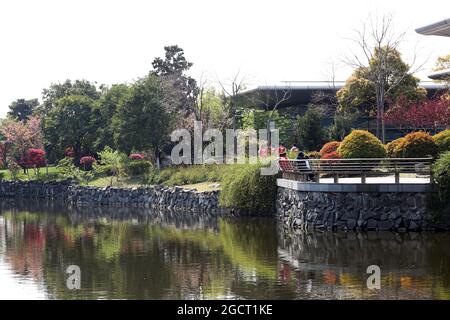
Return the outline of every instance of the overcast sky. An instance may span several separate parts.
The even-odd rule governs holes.
[[[419,75],[423,80],[438,56],[450,53],[450,38],[417,35],[413,29],[450,17],[450,0],[408,1],[386,0],[297,1],[279,0],[275,1],[213,0],[206,1],[83,0],[1,0],[0,7],[0,118],[7,112],[9,103],[18,98],[41,98],[42,89],[51,83],[72,79],[84,79],[106,84],[129,82],[147,73],[155,56],[161,56],[165,45],[177,44],[185,50],[187,59],[194,63],[191,74],[197,78],[201,75],[213,81],[229,78],[238,71],[246,75],[248,85],[267,84],[285,80],[328,80],[331,61],[340,62],[343,56],[351,52],[352,47],[347,39],[370,15],[393,14],[396,31],[407,31],[406,41],[401,49],[406,61],[410,61],[417,46],[419,62],[428,61]],[[345,80],[352,71],[342,65],[337,72],[337,80]]]

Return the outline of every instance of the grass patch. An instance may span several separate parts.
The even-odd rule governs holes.
[[[145,180],[146,177],[143,175],[140,175],[136,176],[126,177],[122,178],[118,181],[114,178],[111,186],[111,177],[107,176],[99,176],[88,182],[83,181],[79,183],[82,185],[86,185],[98,187],[114,186],[115,187],[137,187],[141,186],[146,185]]]
[[[154,170],[147,176],[147,184],[162,184],[168,186],[181,186],[201,183],[204,182],[220,182],[227,171],[229,170],[230,166],[226,165],[194,165],[183,167],[184,166],[171,167],[160,170]]]
[[[40,172],[38,177],[37,171],[33,169],[28,169],[28,174],[23,172],[23,170],[21,170],[17,177],[18,180],[44,180],[42,181],[56,180],[60,179],[59,174],[57,167],[53,166],[49,166],[48,169],[44,168],[40,168]],[[13,180],[10,171],[6,169],[2,169],[4,170],[0,170],[0,177],[5,180]]]
[[[218,183],[210,182],[200,182],[202,183],[190,184],[181,186],[186,189],[195,189],[199,192],[213,191],[220,190],[220,186]]]

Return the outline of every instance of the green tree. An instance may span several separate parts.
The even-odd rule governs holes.
[[[193,63],[189,62],[185,57],[183,49],[176,45],[164,47],[165,53],[164,58],[158,57],[154,59],[152,63],[153,69],[149,74],[158,76],[161,80],[161,84],[164,84],[169,94],[166,97],[166,101],[169,101],[169,105],[173,110],[170,111],[180,112],[182,118],[195,112],[194,111],[199,91],[196,80],[185,74],[192,67]]]
[[[334,115],[333,124],[328,130],[329,137],[331,140],[335,140],[342,141],[346,135],[348,135],[352,130],[355,122],[357,118],[357,112],[351,111],[353,110],[338,109]]]
[[[438,58],[435,65],[434,71],[439,71],[446,70],[450,69],[450,54],[448,54],[448,55],[440,57],[438,57]],[[443,80],[448,84],[450,84],[450,76],[443,78]]]
[[[281,144],[287,145],[292,144],[291,134],[290,130],[292,126],[290,119],[284,116],[279,114],[278,110],[270,111],[266,111],[258,109],[246,109],[242,115],[242,127],[245,129],[267,129],[267,125],[268,121],[275,122],[275,128],[279,130],[279,140]]]
[[[371,117],[376,117],[377,121],[378,136],[382,138],[381,126],[382,114],[384,114],[388,101],[394,103],[401,97],[413,101],[417,101],[426,98],[426,90],[418,86],[420,80],[409,73],[410,67],[402,61],[400,53],[394,48],[384,47],[380,49],[376,49],[367,67],[358,67],[350,78],[346,82],[345,86],[339,90],[337,94],[340,107],[349,110],[357,110]]]
[[[100,99],[96,101],[93,109],[92,118],[93,123],[97,129],[95,142],[94,143],[94,147],[95,151],[103,150],[105,146],[109,146],[112,148],[117,148],[114,139],[114,128],[112,119],[114,118],[121,104],[125,102],[130,92],[130,87],[125,84],[115,84],[110,87],[105,89],[102,93]]]
[[[118,182],[119,178],[125,175],[125,170],[127,159],[126,155],[116,150],[111,149],[108,145],[102,151],[98,153],[99,159],[99,164],[94,164],[94,170],[100,172],[102,171],[100,167],[104,166],[108,168],[112,174],[110,180],[110,185],[114,184],[113,183],[114,176]]]
[[[304,115],[297,118],[297,121],[293,139],[297,145],[308,151],[319,150],[324,142],[325,138],[325,133],[323,129],[321,124],[322,118],[322,113],[320,109],[310,106]]]
[[[92,153],[96,130],[95,124],[93,125],[91,117],[94,104],[94,99],[84,96],[74,95],[64,97],[56,100],[48,114],[44,119],[44,137],[47,143],[47,151],[52,150],[53,160],[59,158],[67,146],[72,146],[74,150],[76,163],[82,155]]]
[[[67,80],[63,83],[52,83],[49,88],[44,89],[42,93],[43,97],[43,101],[42,105],[38,108],[37,112],[41,115],[47,115],[54,106],[56,101],[61,98],[69,96],[84,96],[94,100],[100,99],[101,91],[97,89],[96,85],[86,80],[77,80],[73,81]],[[100,89],[104,88],[100,85]]]
[[[434,70],[437,71],[445,70],[446,69],[450,69],[450,54],[448,54],[448,55],[440,57],[437,59]]]
[[[130,89],[130,93],[124,103],[119,105],[119,108],[114,119],[114,138],[119,150],[128,154],[133,150],[140,150],[151,151],[154,153],[157,165],[159,165],[159,154],[161,149],[168,140],[168,135],[171,129],[170,122],[171,117],[164,107],[164,91],[158,78],[152,74],[134,83]]]
[[[9,107],[10,111],[8,112],[8,116],[13,119],[15,120],[22,121],[27,121],[28,117],[30,117],[33,113],[35,109],[39,104],[38,99],[24,100],[26,99],[17,99],[16,101],[12,102],[10,106]]]
[[[198,96],[198,100],[196,104],[196,119],[203,121],[204,128],[215,128],[221,130],[227,129],[231,125],[231,121],[227,104],[223,95],[219,94],[214,88],[210,87],[211,88],[201,88]]]

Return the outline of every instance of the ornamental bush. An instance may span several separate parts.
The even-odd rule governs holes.
[[[305,154],[308,158],[313,159],[320,159],[320,152],[318,151],[308,151],[310,152],[306,152]]]
[[[78,167],[74,165],[73,160],[73,158],[68,156],[58,161],[57,167],[59,175],[64,178],[67,179],[79,179],[80,177],[80,171]]]
[[[75,154],[74,149],[72,146],[68,146],[65,150],[64,152],[64,156],[67,157],[74,157]]]
[[[409,134],[402,138],[395,148],[395,152],[399,157],[410,158],[436,157],[438,153],[438,148],[432,137],[428,134],[424,132],[414,132]]]
[[[134,160],[142,160],[144,159],[144,155],[142,154],[137,153],[133,153],[129,155],[129,159]]]
[[[90,156],[85,156],[80,159],[80,164],[85,171],[87,170],[91,170],[93,165],[96,161],[96,159],[94,157]]]
[[[386,144],[385,149],[386,147],[387,156],[390,158],[397,158],[402,156],[397,152],[397,148],[399,144],[403,141],[403,138],[404,137],[393,140],[393,141]]]
[[[132,176],[139,175],[147,174],[150,170],[152,166],[151,162],[143,160],[138,160],[140,161],[129,161],[126,165],[125,169],[127,174]]]
[[[259,164],[247,164],[245,165],[232,165],[225,173],[221,185],[222,188],[219,196],[220,205],[226,207],[234,207],[262,214],[270,214],[274,207],[277,189],[276,182],[276,175],[261,175],[260,169],[263,166]]]
[[[98,152],[99,157],[99,161],[95,163],[94,167],[95,171],[99,173],[103,173],[107,170],[111,172],[110,179],[110,185],[113,185],[113,179],[115,176],[117,183],[120,178],[126,175],[125,167],[128,157],[124,154],[116,150],[114,150],[107,145],[101,152]]]
[[[443,152],[450,151],[450,130],[447,129],[433,136],[433,139],[437,146],[439,152]]]
[[[363,130],[353,130],[350,134],[345,137],[338,148],[337,151],[342,158],[382,158],[386,157],[386,151],[383,145],[380,140],[371,133],[367,131]]]
[[[13,180],[15,180],[17,179],[21,169],[20,165],[17,163],[15,159],[8,157],[6,161],[7,165],[7,167],[10,173]]]
[[[332,152],[327,153],[322,156],[322,159],[339,159],[341,158],[340,154],[336,151],[332,151]]]
[[[320,150],[320,154],[322,158],[327,154],[333,152],[337,151],[338,147],[339,147],[340,143],[339,141],[332,141],[323,145],[322,149]]]
[[[434,164],[432,168],[434,181],[437,184],[440,202],[444,205],[450,204],[450,151],[441,154],[438,160]]]
[[[321,156],[320,152],[316,151],[309,151],[311,152],[306,152],[306,156],[311,159],[320,159],[321,157]]]

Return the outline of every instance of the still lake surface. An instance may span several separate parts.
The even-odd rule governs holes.
[[[104,208],[66,208],[62,205],[8,203],[2,202],[0,206],[0,299],[264,299],[450,299],[450,233],[416,233],[294,232],[285,230],[274,218],[216,218],[209,216],[194,217],[190,214],[164,214],[146,209]],[[369,290],[366,285],[367,276],[366,270],[369,265],[378,265],[381,269],[381,290]],[[81,271],[81,290],[69,290],[66,285],[67,277],[66,270],[69,265],[78,265]]]

